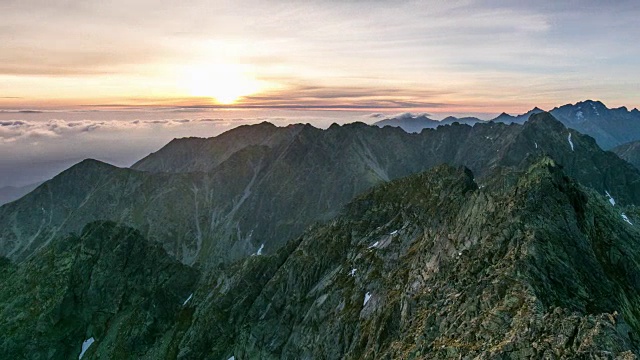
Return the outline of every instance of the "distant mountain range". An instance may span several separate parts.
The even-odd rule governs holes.
[[[587,100],[582,102],[560,106],[549,111],[552,115],[566,126],[587,135],[594,137],[596,141],[603,149],[607,150],[631,141],[640,140],[640,111],[634,108],[631,112],[625,107],[609,109],[600,101]],[[378,126],[395,126],[403,128],[406,132],[419,132],[424,128],[433,128],[443,125],[447,125],[457,122],[470,125],[487,121],[472,117],[459,118],[449,117],[442,120],[433,120],[424,115],[416,115],[404,114],[397,117],[385,119],[374,123]],[[505,123],[513,123],[522,124],[533,114],[537,114],[544,111],[537,107],[523,114],[515,116],[504,113],[489,121]]]
[[[67,170],[21,199],[0,208],[0,254],[15,260],[24,259],[59,235],[79,232],[86,223],[97,220],[109,220],[129,225],[141,231],[144,236],[161,243],[170,254],[187,264],[203,263],[209,266],[238,259],[257,252],[272,253],[313,223],[333,218],[342,207],[357,195],[377,184],[419,172],[443,163],[468,166],[480,182],[497,180],[484,178],[497,167],[525,168],[536,155],[548,154],[565,166],[565,171],[584,185],[614,196],[622,204],[640,203],[640,182],[636,182],[638,170],[611,153],[602,151],[591,139],[565,127],[547,113],[536,115],[524,125],[508,125],[500,123],[449,126],[413,134],[392,127],[380,128],[357,123],[321,130],[308,125],[296,125],[280,128],[268,123],[241,127],[211,139],[188,138],[174,141],[139,162],[131,169],[121,169],[96,161],[87,160]]]
[[[88,359],[346,359],[553,358],[635,358],[640,350],[640,170],[612,152],[603,150],[594,139],[566,126],[549,113],[535,111],[526,122],[478,122],[471,125],[456,122],[411,134],[399,128],[353,123],[324,130],[300,124],[280,128],[268,123],[238,127],[212,139],[178,138],[129,168],[119,168],[94,160],[84,160],[17,200],[0,207],[0,352],[5,358]]]

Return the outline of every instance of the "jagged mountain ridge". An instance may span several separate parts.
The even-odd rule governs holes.
[[[44,343],[51,354],[78,355],[83,338],[96,338],[86,354],[87,358],[266,359],[318,358],[335,359],[408,359],[465,357],[498,358],[506,357],[561,358],[621,357],[630,359],[639,353],[638,332],[640,324],[640,232],[621,217],[623,207],[611,205],[603,196],[570,180],[553,160],[540,155],[526,170],[510,171],[515,181],[509,185],[479,187],[469,169],[442,166],[375,187],[350,203],[334,221],[313,227],[272,255],[251,257],[200,276],[179,271],[180,275],[199,280],[198,285],[170,283],[159,292],[168,294],[162,316],[154,316],[153,306],[133,315],[125,307],[109,317],[133,321],[106,321],[98,315],[109,300],[94,308],[81,301],[78,312],[95,315],[90,322],[76,321],[68,324],[64,343],[47,341],[58,325],[31,318],[24,319],[11,331],[21,339],[32,337],[33,351],[42,351]],[[58,241],[23,264],[0,263],[0,270],[11,274],[0,279],[0,295],[9,293],[6,283],[19,284],[34,266],[44,273],[58,264],[47,260],[56,251],[56,261],[86,264],[85,258],[102,257],[86,250],[88,235],[82,235],[83,241]],[[134,244],[144,243],[137,232],[102,224],[93,224],[106,234],[87,243],[114,246],[122,234],[133,234]],[[21,342],[4,343],[4,353],[20,355]],[[29,303],[14,302],[10,313],[24,313]],[[158,324],[152,332],[144,322],[132,320],[151,316]],[[86,289],[89,277],[80,277],[74,288]],[[127,251],[118,251],[110,259],[126,257]],[[486,179],[505,174],[497,168]],[[8,323],[0,320],[0,328],[5,335]],[[29,330],[38,322],[41,330],[34,334]],[[59,297],[53,296],[50,303],[57,307]],[[51,292],[42,291],[41,298],[49,299]],[[154,265],[149,273],[162,276]],[[102,272],[119,271],[110,266]],[[44,290],[53,282],[44,282]],[[634,224],[640,219],[631,215]]]
[[[601,101],[586,100],[575,104],[568,104],[554,108],[548,111],[566,126],[587,135],[593,136],[603,149],[608,150],[625,143],[636,140],[640,140],[640,111],[634,109],[630,111],[625,107],[608,109]],[[523,124],[532,115],[540,113],[544,111],[536,107],[526,113],[514,116],[504,112],[495,118],[486,121],[471,117],[463,118],[447,117],[441,121],[429,119],[426,115],[413,116],[409,114],[404,114],[397,117],[381,120],[374,124],[378,126],[394,126],[403,128],[406,132],[419,132],[424,128],[432,128],[457,122],[472,125],[476,123],[495,122]]]
[[[84,162],[46,183],[22,199],[0,208],[0,254],[19,262],[57,236],[79,231],[90,221],[106,219],[121,222],[140,230],[144,236],[161,243],[169,253],[187,264],[198,263],[210,264],[242,258],[261,249],[266,253],[275,251],[314,222],[331,219],[340,208],[358,194],[379,183],[419,172],[443,163],[468,166],[475,173],[478,182],[484,185],[486,175],[498,167],[525,169],[536,155],[546,153],[565,167],[565,171],[584,185],[603,193],[608,192],[621,204],[640,204],[640,176],[637,170],[611,153],[602,152],[592,139],[569,130],[547,114],[539,114],[523,125],[494,123],[471,126],[453,125],[411,135],[397,128],[380,128],[358,123],[321,130],[308,125],[280,128],[262,124],[272,132],[283,131],[284,136],[268,135],[282,140],[258,145],[250,145],[230,155],[210,172],[208,163],[200,160],[188,163],[167,161],[163,163],[161,158],[178,159],[193,142],[199,150],[203,140],[187,139],[177,141],[146,159],[146,171],[116,168],[93,161]],[[198,159],[210,158],[209,150],[216,147],[207,145],[206,150],[194,153]],[[166,167],[172,163],[178,164],[178,168]],[[508,178],[504,177],[493,181],[504,182]],[[164,164],[159,169],[153,164]]]

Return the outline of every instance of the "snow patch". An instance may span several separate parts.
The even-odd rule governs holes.
[[[364,306],[368,303],[372,295],[371,296],[370,292],[367,292],[365,295],[363,305]]]
[[[357,270],[356,268],[353,268],[349,273],[350,276],[354,277]]]
[[[262,251],[264,247],[264,243],[263,243],[254,255],[258,256],[262,255]]]
[[[627,218],[626,214],[622,213],[621,215],[622,219],[631,225],[633,225],[630,221],[628,217]]]
[[[537,142],[534,142],[536,150],[538,147],[538,146]]]
[[[391,232],[390,235],[394,235],[398,233],[398,230],[395,230]]]
[[[576,113],[576,117],[578,120],[582,120],[584,117],[583,112],[581,111],[577,111]]]
[[[574,145],[571,139],[572,135],[570,132],[567,139],[568,141],[572,151],[574,151]]]
[[[231,357],[226,360],[235,360],[235,356],[231,356]]]
[[[374,242],[372,245],[371,244],[368,248],[368,249],[377,248],[379,244],[379,241]]]
[[[78,359],[82,359],[85,353],[89,348],[95,341],[96,340],[92,337],[83,342],[82,347],[82,349]]]
[[[193,295],[193,293],[191,293],[188,298],[184,301],[182,305],[184,306],[192,299]]]
[[[615,206],[615,201],[613,197],[612,197],[608,191],[605,191],[606,195],[608,198],[608,199],[612,206]]]

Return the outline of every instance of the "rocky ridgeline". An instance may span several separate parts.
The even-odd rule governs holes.
[[[454,124],[411,134],[392,127],[380,128],[359,123],[320,129],[307,125],[297,125],[281,128],[266,123],[242,127],[211,139],[183,139],[175,141],[136,164],[135,169],[120,169],[92,160],[82,162],[42,185],[20,200],[0,207],[0,254],[16,262],[23,261],[57,237],[80,232],[86,223],[99,220],[110,220],[135,228],[146,238],[160,243],[169,254],[186,264],[209,267],[232,262],[257,253],[272,253],[300,235],[312,223],[330,220],[354,197],[376,185],[423,171],[443,163],[470,168],[480,186],[504,187],[516,180],[512,175],[524,171],[540,156],[546,154],[563,166],[566,174],[603,195],[609,193],[619,205],[640,204],[640,172],[612,153],[602,151],[592,138],[568,129],[547,113],[534,114],[524,125],[496,123],[469,125]]]
[[[587,100],[573,104],[567,104],[553,109],[548,112],[566,126],[594,138],[602,148],[608,150],[625,143],[640,140],[640,111],[633,109],[629,111],[626,107],[614,108],[609,108],[599,101]],[[376,122],[375,125],[400,127],[409,132],[418,132],[426,128],[436,128],[443,125],[458,123],[472,125],[479,123],[496,122],[508,124],[524,124],[530,117],[545,112],[536,106],[535,108],[523,114],[515,116],[504,113],[490,120],[486,121],[471,117],[462,118],[448,117],[439,121],[430,119],[425,115],[417,115],[405,114]]]
[[[0,268],[0,352],[5,359],[70,359],[77,358],[85,341],[92,339],[95,343],[88,349],[87,358],[96,358],[92,354],[98,348],[108,349],[108,359],[140,358],[168,332],[175,328],[185,300],[193,290],[199,273],[169,257],[161,247],[149,243],[138,231],[108,222],[98,222],[87,225],[81,235],[54,239],[49,246],[17,266],[3,261]]]
[[[526,170],[496,169],[487,178],[507,176],[511,180],[479,187],[471,170],[444,166],[377,186],[349,203],[333,221],[315,226],[271,255],[255,256],[200,274],[169,259],[160,248],[147,245],[137,231],[101,223],[90,225],[81,237],[57,240],[22,264],[0,263],[2,304],[0,333],[9,335],[0,349],[14,355],[23,349],[42,354],[42,358],[70,358],[79,355],[83,339],[94,338],[86,353],[87,358],[269,359],[342,358],[348,359],[547,358],[635,358],[639,351],[640,309],[640,233],[635,225],[640,219],[626,209],[568,177],[554,160],[540,155]]]

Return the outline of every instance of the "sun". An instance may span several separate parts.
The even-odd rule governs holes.
[[[184,86],[191,96],[202,97],[210,97],[220,104],[227,105],[236,103],[241,98],[259,92],[261,88],[260,82],[253,77],[246,67],[232,64],[212,64],[210,65],[203,65],[191,66],[186,69],[183,78]]]

